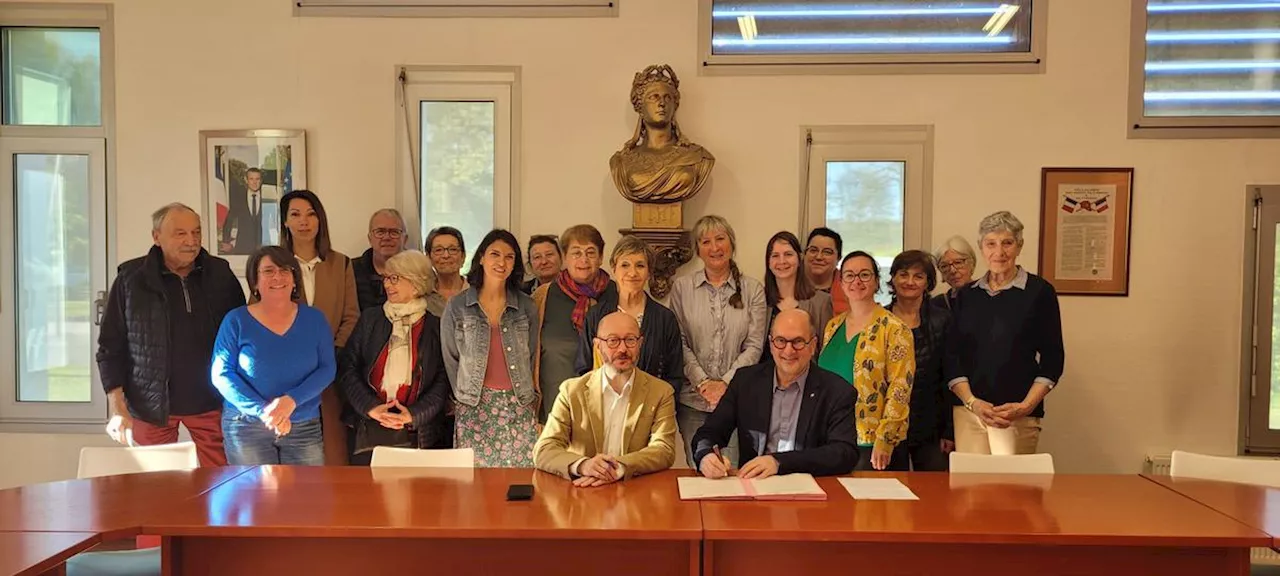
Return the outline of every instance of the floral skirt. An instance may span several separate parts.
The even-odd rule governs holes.
[[[533,468],[532,454],[537,438],[537,404],[521,405],[514,390],[482,389],[480,401],[475,407],[456,404],[455,437],[454,448],[473,448],[475,455],[475,466],[482,467]]]

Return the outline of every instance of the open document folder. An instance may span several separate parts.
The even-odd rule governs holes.
[[[798,473],[759,479],[745,479],[733,476],[717,479],[711,479],[703,477],[678,477],[678,485],[681,500],[762,500],[781,501],[804,500],[827,500],[827,495],[811,475],[806,473]]]

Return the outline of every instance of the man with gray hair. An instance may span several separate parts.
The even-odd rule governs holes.
[[[226,260],[209,255],[202,247],[201,217],[182,203],[171,203],[152,213],[152,247],[147,255],[121,264],[110,290],[102,321],[96,358],[111,412],[107,432],[115,441],[128,445],[151,445],[177,442],[179,424],[185,426],[196,444],[200,466],[226,466],[221,427],[222,400],[210,380],[210,362],[215,336],[226,313],[245,304],[243,289]]]
[[[360,310],[383,305],[387,301],[383,283],[384,269],[386,261],[405,249],[407,229],[403,218],[395,208],[385,208],[377,211],[372,215],[369,221],[367,238],[370,246],[361,256],[352,261],[353,272],[357,288],[357,299]]]

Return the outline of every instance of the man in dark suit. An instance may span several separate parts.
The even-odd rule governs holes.
[[[242,193],[234,187],[228,195],[229,211],[222,230],[221,254],[244,255],[252,254],[263,242],[262,190],[263,174],[259,168],[249,168],[245,174],[245,185],[247,190]]]
[[[739,440],[739,462],[745,462],[737,473],[744,478],[763,478],[777,474],[802,473],[833,475],[851,472],[859,460],[852,415],[857,392],[839,376],[812,363],[817,340],[806,312],[794,309],[781,312],[775,319],[768,340],[775,363],[751,366],[738,371],[724,396],[691,441],[694,459],[703,475],[712,479],[728,475],[728,459],[718,453],[736,429]]]

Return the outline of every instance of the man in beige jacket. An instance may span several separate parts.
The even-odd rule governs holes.
[[[674,464],[676,424],[672,386],[634,367],[643,341],[637,321],[625,312],[615,312],[602,318],[593,344],[602,359],[601,367],[580,377],[564,381],[533,453],[536,468],[573,480],[577,487],[599,486],[634,476],[665,470]]]

